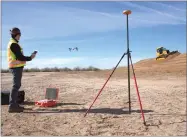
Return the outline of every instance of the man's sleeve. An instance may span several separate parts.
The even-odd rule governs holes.
[[[11,50],[15,55],[17,59],[17,60],[24,61],[31,61],[32,60],[31,57],[27,56],[24,56],[21,52],[21,50],[18,44],[14,43],[13,42],[10,48]]]

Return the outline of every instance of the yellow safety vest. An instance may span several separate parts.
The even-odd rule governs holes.
[[[26,65],[26,61],[22,61],[16,60],[16,58],[15,54],[11,51],[10,47],[12,43],[15,43],[19,45],[20,46],[21,50],[21,51],[23,55],[23,49],[22,48],[18,43],[17,41],[12,38],[11,38],[8,44],[7,50],[7,54],[8,66],[10,68],[14,68],[21,67]]]

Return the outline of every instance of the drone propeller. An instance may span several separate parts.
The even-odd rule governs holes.
[[[78,48],[77,47],[73,48],[77,50],[75,51],[78,51]]]

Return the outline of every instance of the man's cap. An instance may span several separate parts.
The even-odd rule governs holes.
[[[10,30],[11,35],[16,35],[21,34],[21,32],[19,28],[15,27]]]

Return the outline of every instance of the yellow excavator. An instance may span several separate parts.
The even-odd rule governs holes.
[[[167,49],[163,47],[158,47],[156,50],[156,57],[157,55],[156,60],[161,60],[165,59],[170,55],[177,53],[179,51],[173,51],[171,52]]]

